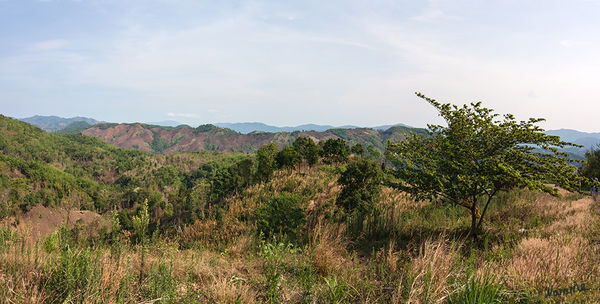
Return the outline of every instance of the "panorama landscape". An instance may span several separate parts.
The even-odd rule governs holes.
[[[552,2],[389,1],[192,1],[0,0],[0,303],[596,303],[600,302],[600,128],[598,124],[600,25],[595,15],[600,9],[595,1]]]

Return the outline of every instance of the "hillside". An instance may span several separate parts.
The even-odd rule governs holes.
[[[28,123],[49,132],[55,132],[64,129],[71,124],[77,122],[84,122],[90,125],[93,125],[100,122],[92,118],[82,117],[63,118],[56,116],[41,116],[37,115],[35,116],[26,118],[18,119]]]
[[[499,195],[491,202],[485,226],[485,237],[478,241],[468,238],[468,212],[461,206],[413,200],[387,183],[395,181],[390,171],[380,171],[371,212],[364,217],[339,202],[344,190],[344,174],[364,162],[377,171],[381,166],[353,154],[342,160],[329,159],[324,152],[314,164],[299,163],[295,168],[276,167],[263,179],[264,164],[277,164],[279,157],[265,153],[254,156],[239,153],[205,152],[158,154],[116,147],[92,136],[51,134],[25,123],[0,115],[0,301],[19,303],[438,303],[462,303],[475,292],[495,299],[486,303],[544,303],[549,287],[560,290],[579,284],[576,292],[552,295],[551,302],[585,303],[598,298],[600,221],[598,205],[590,198],[562,191],[563,199],[516,189]],[[93,127],[130,134],[133,138],[165,147],[167,136],[202,135],[240,140],[242,134],[213,126],[165,128],[139,124],[126,125],[106,124]],[[381,132],[371,129],[330,129],[326,135],[367,143],[404,134],[411,129],[398,126]],[[254,133],[284,142],[301,133]]]
[[[277,133],[257,132],[242,134],[226,128],[222,128],[212,125],[203,125],[196,128],[181,126],[176,128],[156,126],[143,124],[99,124],[81,132],[85,135],[97,137],[108,143],[125,148],[137,149],[150,152],[163,153],[201,151],[203,150],[214,151],[241,152],[247,153],[256,151],[260,146],[274,142],[281,146],[290,145],[297,137],[309,137],[317,142],[323,140],[341,138],[345,140],[350,144],[360,143],[364,145],[371,145],[382,152],[385,147],[385,143],[389,140],[399,140],[409,132],[425,133],[424,129],[414,129],[406,127],[392,127],[386,130],[377,130],[364,128],[360,129],[331,129],[323,132],[311,131],[281,132]]]
[[[25,211],[38,204],[52,207],[73,206],[77,208],[105,212],[116,207],[132,206],[138,196],[152,193],[156,204],[167,204],[170,196],[175,196],[184,182],[191,187],[212,177],[217,169],[228,166],[247,156],[239,154],[207,152],[203,153],[173,154],[168,156],[158,155],[136,150],[124,149],[105,143],[97,138],[80,135],[62,135],[49,133],[26,123],[0,115],[0,219]]]

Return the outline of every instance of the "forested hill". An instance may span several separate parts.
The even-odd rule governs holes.
[[[178,127],[167,127],[137,123],[135,124],[98,124],[81,132],[82,134],[97,137],[108,143],[116,145],[120,147],[137,149],[145,151],[163,153],[201,151],[205,150],[214,151],[242,152],[246,153],[253,152],[265,144],[276,143],[281,146],[290,145],[297,137],[309,137],[317,142],[322,140],[342,138],[350,144],[360,143],[366,146],[372,146],[382,152],[388,139],[393,141],[402,139],[408,132],[425,133],[425,130],[400,126],[395,126],[385,130],[377,130],[365,128],[353,129],[331,129],[323,132],[311,131],[281,132],[274,133],[260,132],[254,132],[247,134],[242,134],[232,130],[211,125],[202,125],[196,128],[183,125]]]
[[[106,143],[96,138],[79,134],[71,135],[61,135],[50,133],[23,122],[0,115],[0,220],[7,216],[15,215],[19,210],[25,211],[38,204],[50,207],[61,207],[70,206],[77,209],[83,209],[105,212],[116,207],[129,208],[141,198],[151,198],[150,202],[165,206],[167,197],[176,197],[179,190],[194,186],[212,177],[217,169],[231,165],[247,156],[240,153],[222,153],[210,152],[162,155],[158,155],[142,151],[123,149]]]

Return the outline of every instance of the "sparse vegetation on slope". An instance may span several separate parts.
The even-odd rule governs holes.
[[[600,212],[591,198],[559,189],[562,198],[515,188],[493,195],[487,206],[487,221],[478,239],[469,238],[470,209],[433,199],[417,201],[395,187],[403,176],[392,174],[400,168],[382,162],[374,146],[359,146],[333,136],[316,143],[299,132],[293,140],[280,134],[271,138],[276,142],[258,147],[257,154],[206,152],[157,154],[117,148],[90,136],[49,134],[16,120],[0,117],[0,197],[4,206],[0,228],[0,299],[5,302],[56,303],[390,303],[491,303],[590,302],[599,298]],[[133,128],[141,134],[162,147],[186,139],[170,136],[170,130],[139,125],[106,127],[114,137]],[[211,133],[225,143],[238,136],[209,125],[198,129],[179,128],[197,134]],[[43,236],[30,228],[45,221],[51,222]],[[63,224],[55,223],[63,215]]]

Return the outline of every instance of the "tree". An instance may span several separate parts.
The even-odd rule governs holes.
[[[339,138],[337,139],[329,139],[324,142],[322,149],[322,153],[324,157],[331,161],[335,161],[339,163],[347,160],[349,153],[349,147],[344,139]]]
[[[300,156],[292,146],[286,146],[285,148],[278,152],[277,157],[276,155],[277,164],[278,164],[280,168],[285,168],[288,170],[288,174],[300,161]]]
[[[358,143],[353,146],[352,145],[351,151],[352,153],[361,157],[363,157],[365,153],[365,150],[362,144],[360,143]]]
[[[383,174],[379,166],[372,161],[362,158],[358,160],[350,163],[339,179],[340,184],[342,189],[340,194],[336,201],[338,205],[342,206],[348,213],[356,211],[360,214],[368,214],[373,210],[381,192],[381,186],[383,179]]]
[[[299,195],[286,192],[280,194],[271,198],[256,209],[257,225],[258,231],[263,233],[267,238],[273,235],[278,234],[282,236],[286,236],[291,239],[296,239],[300,227],[305,223],[305,215],[302,206],[302,199]]]
[[[498,192],[518,188],[528,188],[533,191],[540,191],[559,196],[558,190],[548,184],[553,183],[570,191],[576,191],[581,177],[576,174],[576,168],[570,164],[573,160],[568,159],[566,153],[559,152],[557,148],[576,145],[561,141],[559,137],[544,134],[542,129],[535,124],[544,120],[540,118],[531,118],[527,121],[517,122],[512,114],[507,114],[500,120],[493,110],[481,106],[481,102],[459,107],[449,103],[443,104],[418,93],[416,94],[436,108],[447,123],[447,127],[436,125],[430,125],[426,136],[412,134],[403,141],[388,144],[387,157],[396,167],[395,173],[400,181],[394,185],[420,200],[437,198],[446,203],[456,204],[469,209],[471,216],[471,225],[470,234],[476,239],[491,200]],[[479,210],[480,202],[483,210]]]
[[[600,147],[596,147],[585,153],[586,161],[579,170],[580,174],[590,179],[600,178]]]
[[[273,173],[276,168],[276,157],[278,150],[278,146],[274,143],[270,143],[272,144],[264,145],[258,149],[257,154],[257,160],[258,164],[257,169],[257,179],[262,182],[268,181],[271,177]]]
[[[306,159],[308,163],[309,166],[313,166],[318,162],[319,158],[320,150],[320,146],[315,143],[312,139],[309,139],[309,143],[307,149]]]
[[[303,137],[299,137],[294,141],[293,146],[296,151],[300,156],[302,160],[306,162],[310,167],[317,163],[319,155],[319,147],[311,138]]]

